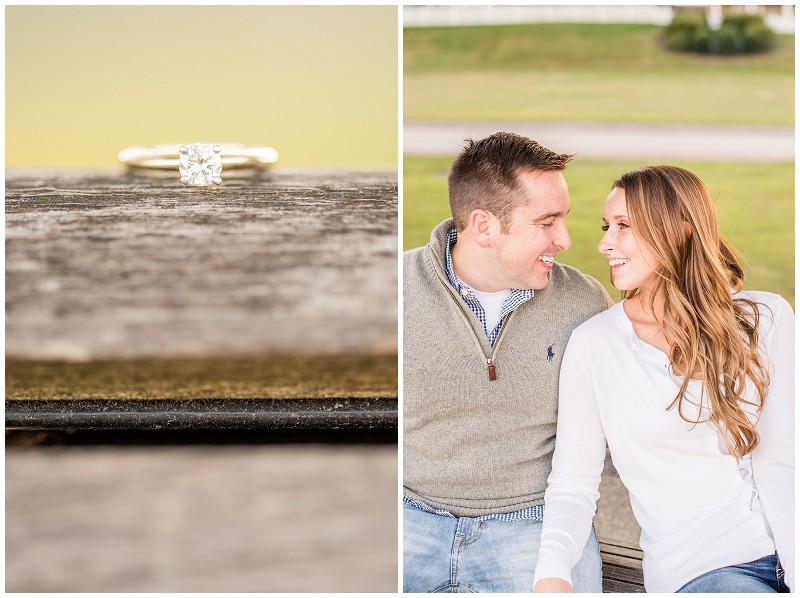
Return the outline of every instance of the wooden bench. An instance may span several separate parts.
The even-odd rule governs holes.
[[[8,169],[6,181],[6,424],[18,428],[208,427],[351,426],[397,427],[397,185],[395,172],[285,169],[248,179],[232,179],[210,189],[185,187],[177,179],[139,177],[120,170],[70,170]]]
[[[603,593],[644,593],[642,566],[642,552],[638,547],[598,538],[603,566]]]

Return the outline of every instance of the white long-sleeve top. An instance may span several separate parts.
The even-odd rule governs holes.
[[[545,497],[545,515],[535,579],[554,577],[571,581],[570,570],[578,562],[591,528],[607,443],[618,474],[629,491],[633,512],[642,530],[640,539],[645,587],[648,592],[674,592],[699,575],[721,567],[744,563],[778,552],[788,586],[794,591],[794,314],[788,303],[778,295],[761,292],[739,293],[762,304],[759,328],[762,353],[769,363],[770,385],[757,425],[761,444],[742,461],[728,454],[715,428],[705,422],[694,426],[680,418],[676,407],[667,411],[680,387],[664,352],[638,339],[621,303],[585,322],[573,331],[561,366],[556,447]],[[686,395],[695,402],[701,395],[701,383],[692,381]],[[684,398],[684,414],[693,419],[698,414]],[[748,383],[747,399],[756,400],[756,390]]]

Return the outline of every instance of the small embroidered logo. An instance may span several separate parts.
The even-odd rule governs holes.
[[[555,342],[548,347],[547,352],[547,359],[550,363],[551,362],[555,356],[555,352],[554,354],[553,349]]]

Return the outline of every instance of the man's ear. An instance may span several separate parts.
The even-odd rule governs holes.
[[[480,247],[485,248],[490,246],[492,231],[495,218],[491,212],[480,209],[476,209],[469,215],[468,224],[468,229],[475,244]]]

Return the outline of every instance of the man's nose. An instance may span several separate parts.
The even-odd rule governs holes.
[[[559,231],[553,243],[561,250],[568,250],[571,246],[571,238],[568,231],[566,225],[563,225]]]

